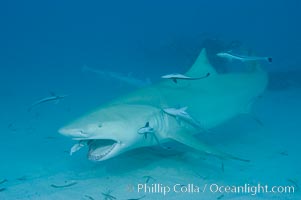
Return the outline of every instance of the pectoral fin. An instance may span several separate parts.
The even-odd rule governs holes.
[[[172,139],[183,144],[192,148],[198,151],[206,153],[217,157],[221,159],[232,159],[247,162],[251,161],[250,160],[244,159],[234,156],[230,154],[225,153],[215,149],[202,142],[197,138],[192,135],[188,134],[178,133],[176,134],[175,134],[170,138]]]

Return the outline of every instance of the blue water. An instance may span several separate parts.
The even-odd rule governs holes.
[[[283,1],[234,1],[137,1],[22,1],[15,0],[0,2],[0,88],[1,94],[0,107],[1,113],[0,154],[1,158],[0,173],[0,199],[90,199],[106,199],[101,193],[109,190],[119,199],[142,197],[144,193],[130,193],[124,189],[129,184],[133,185],[142,181],[141,177],[151,175],[156,179],[153,183],[173,184],[181,181],[185,183],[199,183],[195,171],[203,177],[202,184],[216,182],[226,184],[245,183],[256,184],[261,181],[271,185],[293,185],[298,188],[301,183],[299,151],[300,129],[301,72],[300,65],[301,40],[300,15],[301,2],[297,0]],[[241,149],[243,155],[248,155],[253,162],[249,165],[230,163],[225,164],[225,170],[221,171],[219,161],[210,158],[200,161],[199,155],[189,156],[175,153],[171,155],[149,150],[137,151],[103,163],[94,163],[87,160],[84,150],[70,158],[69,151],[74,142],[58,134],[58,129],[74,119],[106,102],[135,90],[136,87],[114,78],[83,70],[84,66],[107,73],[115,73],[141,80],[149,79],[154,83],[160,80],[161,75],[175,72],[184,73],[192,64],[203,47],[207,47],[211,63],[222,73],[240,68],[242,63],[236,62],[230,63],[215,57],[214,51],[229,50],[245,53],[251,51],[257,55],[269,56],[273,57],[273,64],[262,63],[270,78],[270,83],[262,98],[254,105],[253,114],[263,122],[263,128],[247,116],[235,120],[219,130],[209,141],[216,141],[217,146],[232,152]],[[49,102],[36,107],[32,112],[27,112],[28,106],[40,99],[50,96],[50,92],[69,95],[59,103]],[[144,199],[200,199],[204,196],[198,194],[164,195],[147,193]],[[300,199],[300,190],[293,194],[257,195],[255,199]],[[249,199],[249,195],[208,194],[207,199]],[[69,179],[76,180],[77,186],[60,189],[54,189],[50,184],[61,183]]]

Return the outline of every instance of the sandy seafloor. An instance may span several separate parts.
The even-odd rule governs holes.
[[[301,184],[300,139],[301,128],[300,124],[301,100],[301,90],[299,86],[278,90],[267,90],[262,97],[255,104],[251,115],[242,116],[235,119],[221,127],[211,131],[207,139],[212,145],[224,151],[251,159],[250,163],[229,160],[222,162],[218,159],[188,151],[186,153],[173,151],[166,153],[159,149],[139,149],[107,161],[96,163],[91,162],[86,159],[86,149],[80,151],[73,156],[69,156],[69,149],[74,143],[68,139],[58,134],[57,129],[69,120],[80,115],[87,108],[75,108],[76,103],[70,99],[66,99],[58,104],[49,104],[36,108],[35,112],[29,113],[25,109],[26,105],[15,106],[16,111],[11,110],[14,101],[7,101],[7,105],[2,105],[2,112],[7,114],[2,116],[2,133],[0,137],[1,162],[0,169],[0,181],[6,179],[8,180],[0,185],[0,199],[35,199],[39,200],[48,199],[68,199],[91,200],[110,199],[101,194],[111,191],[110,195],[118,199],[133,199],[146,196],[142,199],[264,199],[301,199],[299,185]],[[208,191],[202,192],[202,188],[207,184],[230,185],[259,184],[273,186],[295,186],[296,190],[294,194],[266,194],[261,193],[256,195],[227,193],[213,193]],[[152,176],[147,185],[158,184],[172,187],[176,184],[193,184],[200,187],[200,192],[188,193],[169,192],[165,196],[161,193],[137,192],[137,184],[144,184],[146,180],[145,176]],[[64,188],[55,188],[50,185],[64,185],[71,183],[77,183],[72,186]],[[91,109],[96,103],[95,99],[91,104]],[[254,117],[260,120],[262,124],[257,123]],[[19,98],[12,98],[19,102]],[[6,98],[10,98],[8,93]]]
[[[206,200],[249,199],[259,199],[300,200],[301,174],[300,146],[301,130],[301,81],[300,58],[301,46],[300,11],[301,0],[278,1],[119,1],[20,1],[0,1],[0,193],[0,200],[16,200],[20,199],[39,200],[68,200],[135,199],[145,196],[141,199],[202,199]],[[250,163],[227,160],[222,163],[219,159],[189,151],[180,145],[173,147],[181,151],[164,151],[159,148],[138,149],[104,162],[94,163],[86,159],[87,148],[83,149],[72,156],[68,153],[74,142],[58,133],[58,129],[76,118],[110,100],[134,90],[132,86],[82,70],[83,65],[96,69],[115,72],[143,79],[150,78],[154,82],[160,80],[160,76],[170,73],[184,73],[192,64],[202,47],[211,47],[213,52],[207,51],[214,67],[228,67],[235,63],[239,69],[245,69],[241,62],[228,62],[215,56],[217,52],[229,50],[244,55],[272,56],[273,63],[261,63],[270,75],[271,84],[263,95],[254,105],[251,114],[238,117],[202,136],[205,141],[220,150],[240,157],[251,159]],[[145,176],[152,176],[147,184],[160,184],[171,187],[176,184],[193,184],[202,188],[207,184],[229,185],[244,185],[295,186],[295,194],[244,194],[200,192],[196,193],[179,193],[171,192],[167,194],[137,192],[137,184],[144,184],[146,180]],[[26,111],[33,102],[50,95],[50,91],[60,95],[70,95],[57,104],[50,102],[34,108],[30,113]],[[75,184],[64,188],[54,188],[52,185]],[[102,193],[109,192],[114,197],[106,198]],[[261,125],[255,119],[261,120]],[[134,191],[129,190],[134,186]]]

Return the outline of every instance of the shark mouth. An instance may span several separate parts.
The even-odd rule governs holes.
[[[87,143],[87,144],[89,148],[88,155],[87,155],[89,160],[96,161],[100,161],[106,159],[112,152],[115,148],[118,142],[114,140],[108,139],[98,139],[94,140],[89,140]]]

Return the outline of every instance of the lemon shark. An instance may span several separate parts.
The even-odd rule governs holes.
[[[60,133],[71,138],[79,143],[75,145],[71,153],[81,148],[84,144],[89,147],[88,154],[88,159],[95,161],[103,161],[121,154],[130,150],[145,147],[158,145],[173,140],[183,144],[197,151],[215,156],[222,159],[232,159],[244,161],[249,161],[216,149],[211,146],[206,144],[196,137],[201,130],[184,120],[180,124],[177,118],[163,111],[164,109],[179,105],[187,107],[186,112],[196,120],[202,124],[204,130],[211,129],[225,123],[238,115],[250,112],[251,107],[254,102],[264,91],[268,82],[267,74],[259,65],[255,64],[246,72],[218,74],[208,61],[205,48],[203,49],[194,63],[185,75],[191,77],[201,77],[209,73],[211,74],[206,78],[192,81],[188,80],[178,80],[177,84],[167,80],[162,81],[144,88],[138,90],[107,103],[60,129]],[[144,129],[147,136],[150,133],[149,137],[145,137],[140,133]]]

